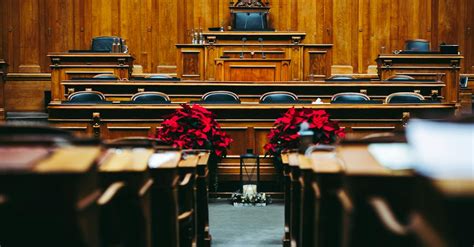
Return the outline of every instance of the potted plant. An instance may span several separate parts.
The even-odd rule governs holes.
[[[226,155],[228,147],[233,140],[226,132],[222,131],[220,126],[215,119],[215,115],[203,107],[197,104],[190,106],[186,104],[181,104],[182,109],[178,109],[171,114],[167,116],[161,125],[163,127],[158,130],[156,137],[162,142],[178,148],[189,149],[207,149],[211,151],[211,156],[209,164],[210,178],[213,189],[217,190],[217,164],[220,159]]]

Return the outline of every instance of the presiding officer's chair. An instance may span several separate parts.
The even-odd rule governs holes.
[[[366,95],[361,93],[351,92],[345,92],[341,93],[338,93],[332,96],[331,101],[331,103],[337,103],[352,104],[363,103],[367,101],[370,101],[370,97]]]
[[[67,101],[75,103],[98,103],[103,102],[105,101],[105,97],[103,93],[96,91],[80,91],[72,93],[68,96]]]
[[[298,98],[296,94],[290,92],[282,91],[275,91],[271,92],[268,92],[262,95],[260,98],[259,102],[262,103],[296,103],[298,102]]]
[[[411,81],[415,80],[415,78],[407,75],[393,75],[389,77],[386,79],[389,81]]]
[[[385,100],[385,103],[396,103],[394,104],[403,103],[422,103],[426,99],[422,95],[417,93],[411,92],[396,92],[398,93],[393,93],[387,96]]]
[[[92,77],[95,79],[105,79],[116,80],[120,79],[119,76],[118,76],[114,74],[98,74]]]

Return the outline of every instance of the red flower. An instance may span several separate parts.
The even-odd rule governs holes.
[[[284,150],[298,148],[299,142],[299,130],[301,123],[306,122],[309,124],[309,128],[314,132],[313,141],[314,144],[322,143],[325,144],[330,144],[336,142],[337,139],[345,137],[344,129],[340,128],[337,122],[331,121],[328,113],[323,110],[315,110],[308,108],[296,109],[292,107],[281,117],[275,120],[274,127],[267,136],[269,142],[264,145],[264,149],[269,153],[273,155],[279,155]]]
[[[220,125],[215,120],[215,115],[206,109],[196,104],[192,106],[192,107],[186,104],[181,104],[182,108],[177,110],[173,113],[165,117],[165,119],[162,124],[162,128],[158,130],[156,137],[162,141],[178,148],[194,149],[198,148],[211,149],[217,156],[221,157],[225,156],[227,149],[232,141],[232,138],[220,129]]]

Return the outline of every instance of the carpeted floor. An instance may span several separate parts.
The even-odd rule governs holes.
[[[282,246],[282,242],[284,222],[284,207],[283,202],[275,202],[265,207],[234,207],[226,201],[209,202],[210,220],[210,232],[212,236],[212,247],[219,247],[223,246],[228,247],[235,247],[239,246],[252,247],[265,247]]]

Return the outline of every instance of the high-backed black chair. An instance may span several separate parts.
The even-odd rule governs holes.
[[[412,40],[406,40],[405,43],[405,50],[408,51],[422,52],[426,52],[430,51],[430,44],[428,40],[420,39],[414,39]]]
[[[267,12],[237,12],[233,13],[233,18],[234,22],[233,24],[234,30],[241,31],[261,31],[266,30],[268,29],[267,20]]]
[[[105,79],[116,80],[120,79],[119,76],[118,76],[114,74],[98,74],[92,77],[95,79]]]
[[[171,103],[169,96],[163,93],[159,92],[140,92],[135,94],[131,97],[131,101],[135,103],[144,104],[166,104]]]
[[[157,80],[172,79],[172,77],[168,75],[160,74],[155,74],[153,75],[149,75],[144,78],[147,79],[152,80],[156,79]]]
[[[339,93],[332,96],[331,101],[331,103],[340,103],[353,104],[362,103],[368,101],[370,101],[370,97],[366,95],[361,93],[351,92],[342,92],[344,93]]]
[[[228,91],[212,91],[203,95],[201,101],[207,103],[241,103],[240,99],[238,95],[232,92]]]
[[[347,81],[348,81],[356,79],[354,76],[350,75],[334,75],[328,78],[328,80]]]
[[[115,36],[102,36],[98,37],[95,37],[92,39],[91,50],[97,52],[111,52],[114,41],[119,42],[119,45],[122,46],[122,44],[123,40],[119,37]]]
[[[104,102],[105,100],[105,96],[101,92],[95,91],[80,91],[72,93],[68,96],[67,101],[75,103],[97,103]]]
[[[401,103],[423,103],[424,99],[425,100],[424,96],[423,96],[420,94],[412,92],[396,92],[398,93],[393,93],[387,96],[385,100],[385,103],[396,103],[394,104]]]
[[[273,92],[268,92],[262,95],[260,98],[259,102],[262,103],[297,103],[298,101],[298,97],[294,93],[283,91],[275,91]]]
[[[468,83],[469,79],[467,76],[462,76],[460,79],[460,87],[462,88],[466,88],[468,87]]]
[[[415,78],[407,75],[393,75],[389,77],[388,76],[387,81],[411,81],[415,80]]]

